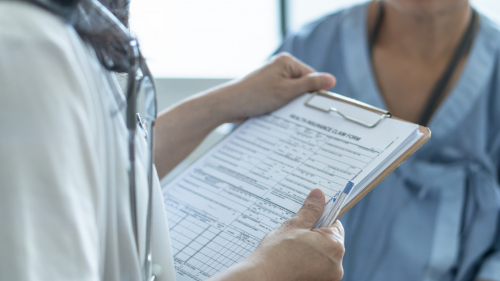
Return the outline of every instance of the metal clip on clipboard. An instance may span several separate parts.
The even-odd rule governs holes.
[[[317,109],[327,113],[332,112],[336,113],[345,119],[369,128],[372,128],[378,125],[383,119],[392,117],[391,112],[377,108],[365,103],[360,102],[356,100],[349,98],[343,96],[338,94],[322,90],[321,91],[313,92],[310,97],[306,100],[304,104],[309,107]],[[380,118],[375,122],[371,124],[357,119],[349,116],[344,113],[333,107],[327,108],[322,108],[312,104],[309,102],[317,96],[321,96],[329,98],[357,106],[364,109],[380,114]]]

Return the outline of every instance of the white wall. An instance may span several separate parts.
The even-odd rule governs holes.
[[[217,78],[165,78],[160,77],[160,78],[155,79],[156,86],[158,94],[158,107],[162,109],[166,108],[183,99],[191,95],[201,92],[229,81],[229,79]]]
[[[133,0],[131,6],[131,27],[138,37],[145,55],[148,59],[152,72],[156,77],[213,78],[229,78],[242,76],[262,64],[280,43],[279,8],[279,0]],[[288,0],[289,12],[289,23],[292,28],[298,28],[304,24],[341,8],[369,0]],[[471,0],[472,4],[492,18],[500,22],[500,0]]]
[[[280,43],[278,8],[278,0],[159,0],[134,0],[132,4],[132,28],[136,33],[155,76],[157,85],[159,108],[163,109],[191,95],[228,81],[228,77],[237,77],[245,74],[261,65]],[[343,7],[366,1],[367,0],[289,0],[290,26],[295,28]],[[500,0],[471,0],[473,5],[493,19],[500,22]],[[224,127],[217,132],[212,133],[196,152],[191,155],[187,161],[180,165],[181,169],[224,135]]]
[[[140,41],[144,53],[149,62],[151,70],[156,77],[217,78],[228,78],[242,76],[260,65],[277,47],[280,41],[278,20],[278,0],[134,0],[131,4],[131,28],[136,34]]]

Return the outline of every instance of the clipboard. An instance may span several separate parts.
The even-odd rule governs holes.
[[[430,138],[430,129],[410,123],[383,119],[394,118],[389,112],[334,93],[323,91],[301,96],[271,114],[248,120],[239,125],[237,129],[220,141],[163,188],[166,213],[177,219],[170,227],[170,232],[185,236],[183,230],[188,229],[194,233],[185,241],[171,240],[177,258],[174,262],[177,270],[185,276],[197,275],[212,276],[215,272],[190,261],[193,253],[187,251],[186,242],[195,241],[201,244],[200,249],[210,249],[199,254],[200,261],[212,261],[215,247],[210,248],[215,238],[222,239],[224,246],[215,252],[225,257],[224,266],[232,266],[235,262],[227,250],[242,244],[247,251],[245,256],[257,246],[264,234],[291,218],[303,204],[303,200],[312,187],[327,187],[331,198],[341,198],[332,210],[341,215],[346,212]],[[362,173],[358,179],[363,183],[351,189],[354,193],[346,197],[338,189],[344,182]],[[347,150],[345,156],[359,162],[348,162],[336,148]],[[351,200],[341,209],[343,197]],[[202,236],[210,229],[210,239]],[[351,153],[362,155],[357,161]],[[329,126],[331,121],[338,122],[337,126]],[[370,156],[361,154],[366,150]],[[335,175],[336,171],[346,174]]]
[[[364,127],[371,128],[375,128],[383,119],[390,118],[409,123],[413,123],[399,118],[393,117],[390,112],[370,105],[335,93],[322,90],[311,93],[310,97],[305,101],[304,105],[324,112],[333,112],[345,119]],[[338,216],[339,219],[342,216],[386,177],[392,172],[425,143],[431,138],[431,132],[429,128],[424,126],[419,125],[418,130],[424,135],[392,163],[369,184],[345,205],[341,210]],[[342,102],[379,114],[380,116],[374,123],[367,123],[362,120],[357,119],[348,115],[348,113],[341,111],[336,108],[322,108],[310,103],[316,96],[320,96],[336,100]]]

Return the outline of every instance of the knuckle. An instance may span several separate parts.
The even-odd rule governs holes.
[[[343,272],[343,267],[340,265],[336,265],[338,266],[333,267],[331,279],[334,280],[341,280],[343,276],[344,270]]]
[[[270,232],[265,235],[259,244],[264,243],[267,241],[272,240],[275,236],[279,235],[279,231],[275,230],[274,230]]]
[[[303,206],[303,210],[304,210],[310,214],[315,216],[318,217],[321,215],[322,215],[322,206],[319,206],[319,205],[306,202]]]
[[[336,260],[334,261],[338,261],[342,260],[343,257],[345,252],[345,249],[343,244],[339,242],[334,242],[330,245],[329,249],[332,259]]]
[[[322,232],[320,233],[322,233],[326,234],[329,238],[333,236],[334,234],[333,229],[331,228],[325,227],[327,228],[321,228],[317,230]]]
[[[313,85],[315,89],[321,89],[323,85],[323,82],[321,77],[317,76],[312,78],[313,82],[314,85]]]
[[[318,90],[323,88],[324,86],[324,81],[322,76],[317,74],[311,73],[308,77],[309,87],[310,85],[311,89]]]
[[[282,227],[285,228],[294,227],[297,223],[299,219],[299,218],[296,217],[298,216],[295,216],[290,219],[286,221],[282,224]]]
[[[335,229],[336,228],[340,235],[344,236],[345,235],[345,231],[342,224],[340,220],[337,220],[334,225]]]
[[[339,255],[343,256],[345,252],[345,248],[343,244],[344,243],[336,242],[335,242],[333,247],[335,252],[341,254]]]
[[[330,277],[331,280],[341,280],[343,276],[343,272],[342,261],[344,253],[344,247],[342,243],[334,242],[328,247],[327,251],[329,251],[329,258],[331,271],[330,272],[331,276]]]
[[[274,57],[274,61],[278,63],[284,64],[288,63],[292,60],[292,56],[288,53],[284,52],[279,54]]]
[[[293,219],[295,218],[292,218],[282,223],[281,227],[285,228],[292,227],[294,223],[293,224]]]

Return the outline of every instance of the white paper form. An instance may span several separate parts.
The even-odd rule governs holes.
[[[294,215],[312,188],[322,188],[328,200],[342,190],[348,180],[358,183],[375,169],[416,130],[416,125],[390,119],[383,120],[377,127],[369,129],[346,120],[332,113],[325,113],[303,105],[308,96],[302,96],[286,106],[268,115],[248,120],[234,132],[213,148],[163,189],[178,280],[203,280],[243,259],[251,253],[266,234]],[[371,112],[358,112],[356,118],[375,118]]]

